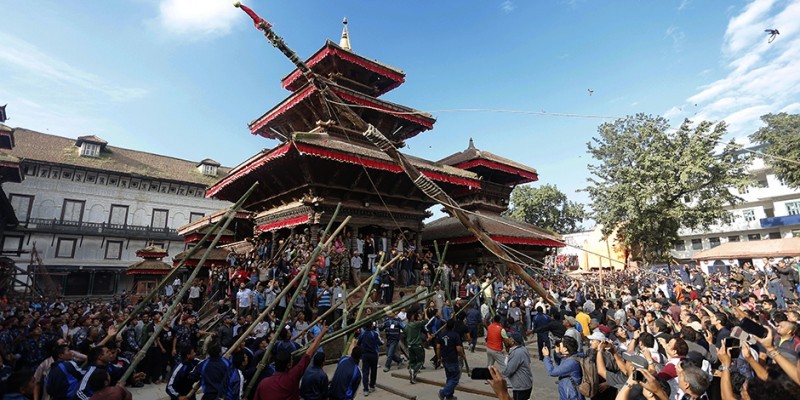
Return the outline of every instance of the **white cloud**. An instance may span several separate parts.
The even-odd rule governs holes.
[[[56,85],[69,91],[76,91],[99,93],[115,101],[124,101],[142,97],[148,92],[144,89],[120,86],[91,73],[72,66],[66,62],[48,55],[29,42],[8,34],[0,32],[0,41],[3,45],[0,54],[0,67],[4,67],[5,73],[9,75],[13,74],[16,79],[32,85]]]
[[[685,33],[678,27],[673,25],[667,28],[665,32],[665,38],[670,38],[672,41],[672,46],[674,51],[682,51],[682,46],[685,40]]]
[[[680,4],[677,9],[678,11],[682,11],[688,7],[692,2],[692,0],[682,0]]]
[[[169,34],[196,40],[224,35],[230,32],[234,23],[242,13],[234,7],[230,1],[220,0],[160,0],[159,7],[159,14],[157,18],[158,25]]]
[[[506,13],[510,13],[516,9],[516,5],[511,1],[510,0],[506,0],[501,3],[501,10]]]
[[[800,111],[800,76],[796,64],[800,56],[800,32],[791,29],[800,18],[800,0],[790,0],[778,3],[772,0],[755,0],[730,19],[724,36],[721,52],[723,62],[727,67],[727,75],[698,89],[697,93],[688,97],[685,104],[671,108],[665,115],[669,118],[688,116],[695,120],[726,120],[730,134],[741,137],[750,134],[761,125],[760,116],[767,113],[785,110]],[[773,43],[767,43],[768,35],[763,29],[786,27]],[[680,109],[697,111],[694,115],[676,111]]]

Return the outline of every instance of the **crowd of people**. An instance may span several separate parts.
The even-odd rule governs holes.
[[[230,254],[226,266],[210,268],[208,277],[191,281],[172,319],[162,318],[185,284],[178,278],[145,304],[124,294],[111,299],[3,298],[0,321],[0,383],[7,399],[130,399],[126,387],[163,384],[170,399],[185,399],[199,382],[201,399],[243,399],[251,384],[250,399],[354,399],[360,392],[366,397],[376,390],[379,364],[387,372],[394,366],[408,370],[409,383],[415,384],[422,368],[443,369],[445,383],[437,397],[451,400],[467,364],[466,351],[486,350],[486,371],[486,380],[501,399],[529,399],[535,383],[531,369],[534,356],[556,381],[560,399],[723,399],[800,398],[798,307],[800,264],[799,259],[761,260],[716,271],[686,266],[664,270],[639,269],[604,273],[601,282],[594,276],[573,277],[538,268],[528,270],[549,293],[544,299],[514,274],[495,265],[440,264],[431,251],[419,251],[401,234],[352,235],[346,231],[312,261],[311,257],[316,241],[308,232],[273,241],[260,239],[246,254]],[[326,334],[358,326],[343,357],[324,352],[321,342]],[[358,320],[358,303],[342,300],[369,275],[369,305]],[[385,305],[413,297],[413,301],[376,319]],[[326,359],[339,359],[332,376],[323,370]],[[297,275],[308,272],[308,278],[281,294]],[[126,326],[120,326],[137,304],[144,307]],[[139,352],[144,356],[132,374],[125,373]],[[398,261],[377,274],[380,265],[399,254]],[[146,351],[141,351],[159,326],[163,328]],[[272,305],[272,311],[260,322],[256,318]],[[536,352],[527,348],[536,341]]]

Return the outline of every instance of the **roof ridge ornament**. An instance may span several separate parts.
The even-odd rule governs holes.
[[[339,44],[340,47],[346,50],[351,51],[351,47],[347,25],[348,22],[346,17],[342,20],[343,25],[343,29],[341,37]]]
[[[468,151],[470,149],[476,149],[476,147],[474,145],[473,139],[471,136],[469,139]]]

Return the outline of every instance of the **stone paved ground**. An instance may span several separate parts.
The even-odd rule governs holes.
[[[393,366],[388,373],[383,373],[383,365],[386,357],[380,356],[377,383],[383,385],[410,396],[415,396],[419,400],[437,399],[437,393],[441,386],[419,382],[414,385],[410,384],[407,378],[408,373],[404,366],[400,368]],[[533,373],[534,387],[531,399],[558,399],[558,394],[555,379],[547,376],[543,364],[539,361],[535,343],[528,346],[532,356],[531,368]],[[459,400],[483,400],[495,397],[490,386],[481,381],[471,381],[467,374],[462,373],[460,386],[483,392],[486,394],[475,394],[457,390],[456,395]],[[131,389],[135,399],[168,399],[165,393],[165,384],[159,385],[148,385],[143,388]],[[439,382],[442,386],[445,381],[444,370],[434,370],[430,363],[426,361],[425,368],[417,377],[434,382]],[[473,353],[467,352],[467,359],[471,367],[486,367],[486,353],[481,351],[483,343],[480,339],[478,349]],[[365,398],[369,400],[404,399],[400,396],[379,388],[374,392]],[[335,369],[335,364],[324,367],[331,377]],[[355,399],[365,399],[361,389]],[[432,350],[426,350],[426,360],[432,356]],[[405,376],[400,378],[395,376]]]

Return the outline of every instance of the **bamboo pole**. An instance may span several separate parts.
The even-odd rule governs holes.
[[[455,216],[478,240],[483,246],[497,257],[510,269],[518,275],[535,291],[553,306],[558,306],[555,301],[546,290],[527,273],[521,265],[510,258],[508,253],[476,224],[472,222],[460,206],[429,178],[421,173],[377,128],[365,121],[335,93],[329,87],[326,82],[314,74],[308,66],[286,44],[282,38],[271,29],[271,25],[252,10],[237,1],[234,5],[241,8],[250,16],[257,28],[262,31],[267,39],[286,56],[320,92],[329,103],[339,111],[339,115],[348,121],[357,130],[363,132],[363,136],[369,140],[396,163],[425,195],[443,205],[451,215]]]
[[[346,225],[350,221],[349,215],[337,228],[332,235],[329,236],[328,240],[324,243],[320,240],[311,255],[309,260],[304,269],[301,285],[305,280],[314,262],[321,251],[330,244],[330,243]],[[260,375],[266,365],[268,359],[272,349],[279,336],[278,334],[274,334],[267,347],[262,358],[259,363],[253,376],[255,377],[247,386],[244,397],[248,398],[254,387],[257,379]],[[287,306],[285,313],[280,322],[281,323],[275,326],[279,329],[283,329],[288,318],[292,313],[294,302],[301,290],[296,290]],[[341,203],[339,203],[321,237],[324,238],[327,234],[332,226],[338,214],[341,207]]]
[[[395,312],[420,300],[426,300],[434,295],[431,293],[419,292],[409,296],[409,298],[402,300],[384,308],[361,321],[358,321],[354,324],[346,328],[323,340],[322,345],[326,344],[341,337],[345,337],[357,329],[367,324],[378,320],[386,316],[390,312]],[[293,352],[293,356],[299,354],[308,346],[305,346],[300,349]],[[423,295],[419,298],[416,298],[421,295]]]
[[[257,324],[267,317],[277,304],[279,299],[283,298],[301,279],[305,279],[310,271],[312,265],[316,257],[312,257],[304,269],[304,274],[299,274],[294,277],[276,297],[274,301],[263,311],[261,312],[241,335],[226,353],[225,356],[230,356],[241,343],[243,343],[255,328]],[[333,222],[338,215],[341,205],[342,204],[338,204],[330,221],[326,229],[326,233]],[[337,231],[338,231],[349,222],[350,217],[348,216]],[[296,293],[292,300],[292,303],[296,297]],[[286,309],[289,310],[288,304]]]
[[[324,318],[334,311],[341,305],[348,300],[347,299],[370,282],[364,280],[360,285],[353,289],[349,296],[346,296],[341,300],[338,301],[333,305],[324,313],[316,318],[313,322],[309,323],[309,327],[305,329],[292,338],[292,341],[299,337],[306,333],[312,326],[320,322]],[[389,262],[385,264],[378,267],[373,277],[377,274],[381,272],[390,266],[399,256]],[[337,321],[342,318],[339,318],[330,325],[335,325]]]
[[[182,298],[189,289],[190,285],[186,284],[181,289],[163,317],[161,324],[156,325],[152,334],[136,355],[127,369],[118,382],[126,382],[136,369],[136,366],[140,363],[163,329],[165,323],[169,323],[174,313]],[[226,215],[224,223],[190,275],[188,282],[194,281],[210,253],[216,246],[223,235],[224,231],[233,220],[236,214],[236,210],[241,206],[257,187],[259,183],[256,181],[231,209]]]
[[[375,279],[377,275],[381,269],[380,266],[383,264],[383,261],[386,254],[387,253],[383,252],[379,260],[378,265],[375,272],[371,275],[369,279],[369,283],[368,287],[366,291],[366,295],[363,297],[356,315],[356,321],[360,319],[362,315],[365,306],[371,294],[372,288],[374,284]],[[350,345],[349,340],[345,342],[343,347],[342,356],[343,357],[348,354]],[[399,255],[390,261],[393,262],[400,256]]]
[[[212,226],[212,227],[189,252],[179,263],[178,266],[174,267],[158,284],[152,291],[145,296],[128,316],[119,324],[118,331],[120,332],[126,327],[135,316],[141,312],[169,281],[173,280],[185,263],[188,260],[198,252],[213,233],[227,220],[223,217]],[[231,210],[238,210],[243,202],[242,198],[237,203],[231,206]],[[235,216],[235,211],[233,215]]]
[[[470,304],[474,301],[479,298],[480,295],[476,296],[475,296],[468,301],[459,311],[454,314],[452,318],[455,318],[467,309],[468,309]],[[492,278],[488,284],[489,285],[483,285],[481,288],[481,294],[485,288],[490,285],[493,284],[496,278]],[[444,326],[440,328],[434,333],[434,337],[444,329]]]

